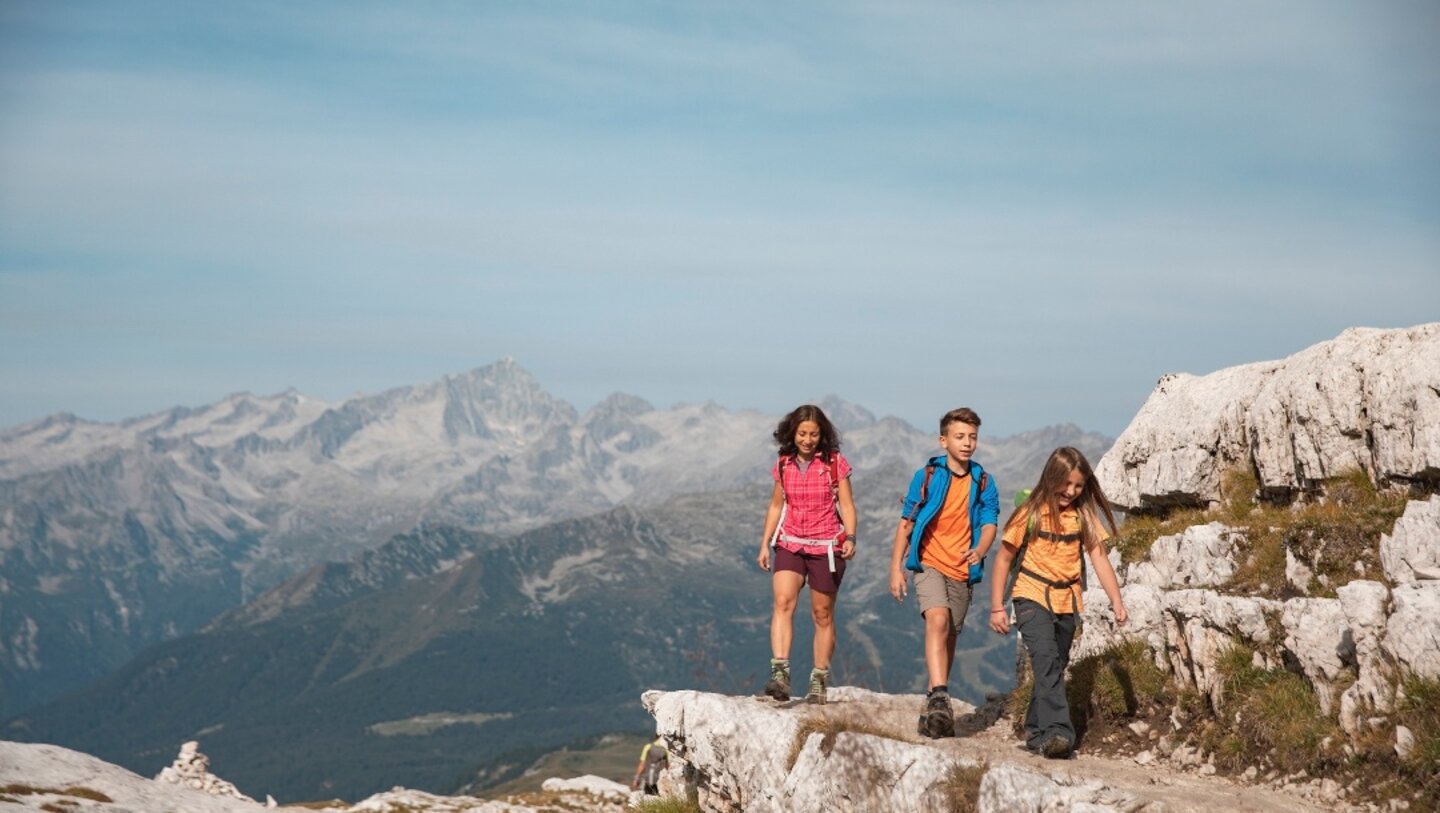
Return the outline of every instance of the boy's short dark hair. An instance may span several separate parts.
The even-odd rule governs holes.
[[[949,425],[956,422],[972,425],[978,429],[981,425],[981,419],[973,410],[967,407],[963,407],[948,411],[940,420],[940,434],[944,435]]]

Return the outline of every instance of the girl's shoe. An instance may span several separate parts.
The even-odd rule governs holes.
[[[828,670],[814,669],[811,674],[805,702],[809,704],[826,704],[827,700],[826,693],[826,685],[828,678]]]
[[[1057,734],[1050,737],[1041,746],[1040,751],[1044,757],[1051,759],[1064,759],[1069,757],[1072,750],[1071,743],[1062,736]]]
[[[788,663],[779,662],[772,660],[770,678],[764,689],[764,694],[778,701],[784,702],[790,700],[790,672]]]

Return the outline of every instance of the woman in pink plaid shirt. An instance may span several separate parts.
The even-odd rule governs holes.
[[[771,627],[772,654],[770,676],[763,693],[781,702],[790,700],[789,652],[793,635],[793,616],[801,588],[808,582],[811,589],[811,612],[815,624],[814,663],[806,696],[807,703],[825,703],[830,661],[835,647],[834,610],[836,596],[848,561],[855,553],[856,512],[851,491],[849,464],[839,452],[839,436],[819,406],[802,405],[783,417],[773,435],[779,447],[779,457],[771,475],[775,481],[757,561],[762,570],[772,571],[773,609]]]

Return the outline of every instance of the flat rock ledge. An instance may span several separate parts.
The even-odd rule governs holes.
[[[982,709],[954,700],[958,737],[932,741],[915,733],[922,695],[890,695],[844,686],[830,688],[828,704],[822,706],[690,691],[648,692],[641,698],[674,756],[660,789],[667,794],[694,798],[706,813],[815,813],[841,811],[952,811],[966,790],[977,795],[981,813],[1099,813],[1106,811],[1161,813],[1196,810],[1299,811],[1333,810],[1281,792],[1167,764],[1141,765],[1132,760],[1080,754],[1072,760],[1046,760],[1023,749],[994,703]]]

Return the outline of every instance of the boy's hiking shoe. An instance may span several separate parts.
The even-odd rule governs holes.
[[[784,702],[790,700],[790,673],[788,663],[772,660],[770,678],[764,689],[764,694],[778,701]]]
[[[1068,757],[1071,751],[1071,745],[1069,741],[1062,736],[1057,734],[1050,737],[1042,744],[1039,750],[1044,757],[1051,759],[1059,759]]]
[[[954,736],[954,720],[948,692],[936,692],[928,697],[925,708],[919,719],[918,731],[921,735],[936,739]]]
[[[826,685],[828,678],[828,670],[814,669],[811,674],[805,702],[809,704],[826,704],[827,700],[826,693]]]

